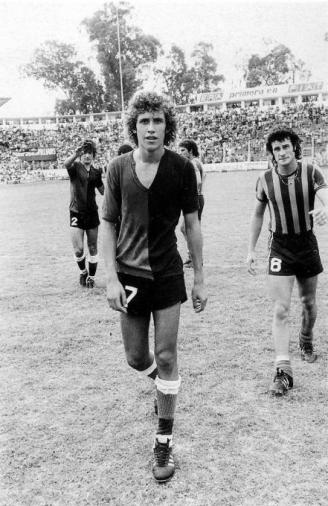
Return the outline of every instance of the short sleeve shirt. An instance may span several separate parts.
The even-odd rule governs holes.
[[[264,172],[258,179],[256,186],[256,198],[260,201],[268,204],[270,215],[270,230],[275,233],[281,235],[290,235],[303,233],[313,229],[313,220],[309,212],[313,210],[316,192],[322,188],[327,188],[327,184],[321,170],[315,165],[304,162],[298,162],[296,173],[288,178],[281,178],[275,168],[273,167]]]
[[[117,271],[151,279],[183,273],[182,261],[177,249],[177,241],[175,230],[181,213],[188,214],[198,210],[197,184],[194,167],[189,161],[166,148],[159,164],[156,176],[148,189],[144,187],[137,177],[133,152],[128,153],[113,160],[110,165],[107,172],[102,214],[103,219],[112,222],[117,222],[120,218],[120,229],[117,242]]]
[[[83,213],[96,211],[98,207],[96,203],[95,188],[100,188],[103,184],[101,171],[92,166],[88,172],[85,167],[81,162],[76,161],[67,169],[70,180],[70,193],[71,197],[70,202],[70,210],[76,212]]]

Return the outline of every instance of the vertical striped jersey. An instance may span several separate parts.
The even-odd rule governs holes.
[[[287,235],[300,234],[308,231],[313,228],[313,220],[308,211],[313,211],[316,191],[320,189],[328,186],[320,169],[316,166],[303,161],[297,163],[297,169],[291,176],[281,176],[274,167],[267,170],[259,177],[256,187],[256,196],[259,201],[267,203],[269,207],[270,217],[270,229],[273,233],[281,235],[289,234]]]
[[[170,150],[166,149],[160,161],[156,175],[149,189],[142,184],[137,175],[133,152],[122,155],[114,159],[109,166],[107,172],[102,214],[102,218],[110,222],[116,222],[120,217],[120,228],[117,241],[116,258],[118,272],[151,279],[183,273],[183,267],[181,258],[178,252],[175,231],[181,212],[188,214],[198,210],[197,184],[194,167],[190,161]]]

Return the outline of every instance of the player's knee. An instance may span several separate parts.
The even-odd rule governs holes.
[[[282,321],[286,320],[288,318],[289,312],[289,305],[285,303],[282,301],[277,301],[275,304],[274,310],[274,314],[276,318]]]
[[[84,252],[83,247],[79,247],[81,248],[74,248],[74,254],[76,259],[80,259],[84,256]]]
[[[97,244],[89,244],[88,247],[90,255],[91,256],[96,256],[97,254]]]
[[[310,313],[316,310],[316,302],[315,297],[314,297],[311,295],[305,295],[301,297],[301,303],[303,307],[303,309]]]
[[[126,357],[128,365],[132,368],[138,371],[142,371],[146,369],[147,368],[147,364],[145,362],[145,357],[141,356],[136,353],[128,353]]]
[[[176,363],[176,353],[173,351],[166,349],[164,350],[160,350],[156,352],[155,356],[157,365],[159,369],[164,370],[171,371],[169,370],[173,369]]]

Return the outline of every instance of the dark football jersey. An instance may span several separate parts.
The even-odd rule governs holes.
[[[69,210],[81,213],[95,211],[98,207],[96,203],[95,192],[95,188],[99,188],[103,185],[101,171],[91,166],[89,173],[81,162],[76,161],[67,169],[70,180],[70,191],[71,197]]]
[[[117,241],[117,270],[124,273],[153,279],[157,276],[169,276],[183,272],[182,261],[178,252],[175,231],[181,212],[185,214],[197,211],[198,207],[197,185],[194,167],[189,161],[172,151],[166,149],[161,159],[155,177],[149,189],[145,188],[137,177],[133,152],[128,153],[113,160],[110,165],[107,172],[102,215],[103,219],[114,223],[120,218],[120,229]]]
[[[313,220],[311,215],[309,215],[309,211],[313,211],[316,191],[327,186],[323,175],[319,168],[303,161],[298,163],[297,171],[292,175],[288,177],[283,177],[277,173],[276,168],[271,168],[266,171],[259,177],[256,187],[256,196],[258,200],[268,203],[270,215],[270,229],[273,233],[282,234],[298,234],[303,233],[313,228]]]

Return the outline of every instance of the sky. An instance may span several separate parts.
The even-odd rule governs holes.
[[[297,1],[261,0],[131,0],[130,4],[134,6],[133,22],[146,33],[157,37],[165,49],[174,43],[183,49],[188,59],[196,43],[202,41],[213,44],[213,54],[218,64],[217,72],[226,76],[225,86],[238,87],[238,72],[236,67],[254,53],[261,55],[276,42],[288,46],[297,58],[301,58],[312,72],[312,80],[328,80],[328,42],[323,39],[328,29],[328,1],[312,0]],[[10,101],[0,108],[0,117],[15,117],[53,114],[56,94],[45,90],[40,83],[30,79],[23,79],[20,74],[20,66],[30,61],[36,48],[48,39],[74,44],[78,50],[80,58],[93,67],[95,59],[94,53],[85,33],[81,27],[81,21],[103,7],[105,0],[0,0],[0,97],[11,97]]]

